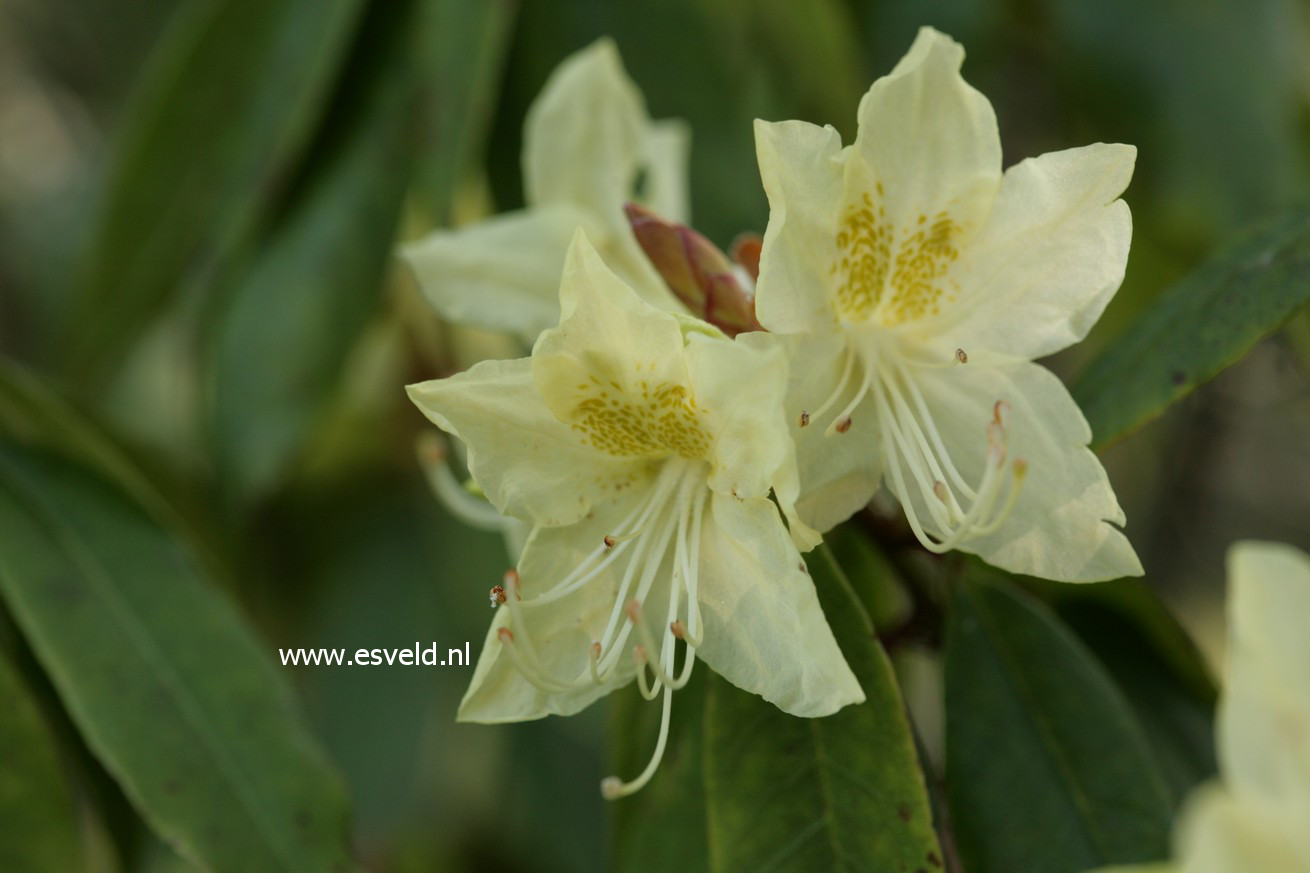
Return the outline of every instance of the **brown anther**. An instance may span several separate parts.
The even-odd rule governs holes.
[[[640,665],[645,663],[647,658],[646,652],[644,646],[639,644],[639,645],[634,646],[633,651],[634,660]]]
[[[835,431],[838,433],[845,433],[850,430],[853,422],[850,416],[845,416],[837,422],[835,426]]]
[[[798,568],[802,573],[809,574],[808,568],[804,561],[802,561],[798,564]]]
[[[507,601],[507,597],[504,587],[497,585],[492,587],[489,594],[492,608],[500,605],[504,605]]]
[[[675,620],[670,625],[670,630],[674,637],[679,640],[685,640],[685,628],[680,620]]]
[[[601,657],[602,647],[600,642],[596,641],[591,644],[590,649],[590,653],[593,660],[597,660]]]
[[[968,354],[961,348],[957,348],[955,351],[955,358],[957,362],[963,364],[968,362]]]
[[[516,599],[522,601],[520,590],[520,576],[515,568],[511,568],[505,572],[503,579],[503,586],[513,593]]]
[[[933,484],[932,489],[935,496],[944,504],[948,502],[948,492],[946,484],[940,480],[936,480]]]
[[[610,535],[606,535],[603,539],[604,544],[607,549],[612,548],[616,544],[616,540],[614,536]]]
[[[1003,427],[1002,414],[1008,411],[1010,405],[1003,400],[997,400],[994,406],[993,413],[993,418],[997,427]]]
[[[640,616],[641,606],[640,601],[634,598],[626,605],[626,612],[630,620],[634,622],[638,621]]]
[[[799,426],[803,428],[808,426],[810,421],[810,414],[806,411],[802,411],[799,418]]]
[[[512,631],[506,627],[500,627],[497,632],[498,637],[502,643],[513,643],[515,640]]]

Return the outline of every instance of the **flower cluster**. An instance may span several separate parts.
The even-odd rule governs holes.
[[[686,135],[677,123],[651,123],[610,42],[599,43],[564,63],[529,114],[524,162],[528,210],[422,240],[405,250],[424,291],[442,316],[520,335],[534,344],[529,359],[483,362],[453,377],[410,387],[411,398],[432,421],[467,445],[470,475],[495,511],[532,527],[518,563],[490,595],[499,608],[459,716],[494,723],[572,713],[631,681],[650,699],[663,695],[662,728],[650,766],[632,781],[606,780],[604,794],[621,797],[649,781],[665,745],[672,693],[686,683],[696,660],[796,716],[823,716],[864,698],[824,619],[801,554],[887,486],[924,549],[969,551],[1004,569],[1068,581],[1091,581],[1141,573],[1104,471],[1088,449],[1089,427],[1058,379],[1033,361],[1083,338],[1123,279],[1131,231],[1128,209],[1120,198],[1136,158],[1129,146],[1096,145],[1026,160],[1002,173],[997,123],[987,100],[961,79],[961,46],[926,27],[903,60],[865,94],[854,144],[843,147],[836,131],[800,122],[756,123],[758,161],[771,212],[757,264],[741,269],[684,227]],[[631,208],[623,208],[641,190],[647,209]]]

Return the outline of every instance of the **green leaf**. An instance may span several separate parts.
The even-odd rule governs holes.
[[[0,655],[0,757],[5,763],[0,773],[0,869],[30,873],[65,873],[84,867],[84,858],[71,796],[62,774],[55,744],[34,700],[4,657]]]
[[[1088,586],[1033,582],[1063,621],[1099,659],[1135,711],[1171,788],[1175,804],[1180,803],[1193,786],[1217,773],[1213,718],[1218,692],[1199,650],[1162,603],[1141,580],[1122,580]]]
[[[706,796],[703,766],[703,734],[706,676],[708,672],[701,664],[686,687],[675,695],[666,750],[657,775],[646,788],[614,805],[615,869],[634,873],[708,873],[710,860],[706,816]],[[631,687],[615,695],[612,724],[614,773],[629,779],[645,767],[655,746],[660,718],[658,702],[647,702]]]
[[[68,371],[89,387],[100,383],[118,358],[172,296],[188,283],[205,283],[247,237],[257,220],[275,208],[283,186],[294,176],[310,134],[322,113],[364,4],[361,0],[195,0],[182,9],[153,54],[117,134],[89,243],[80,264],[74,303],[68,322]]]
[[[847,660],[863,687],[867,700],[826,718],[806,719],[789,716],[763,700],[712,676],[705,709],[704,758],[711,869],[718,871],[911,871],[941,867],[942,854],[934,831],[924,779],[903,705],[888,659],[873,635],[873,627],[827,548],[821,546],[808,561],[825,612]]]
[[[1258,341],[1276,330],[1310,300],[1310,210],[1302,209],[1280,216],[1213,258],[1161,295],[1146,313],[1105,349],[1073,385],[1072,392],[1092,427],[1095,448],[1105,446],[1160,414],[1167,407],[1242,358]]]
[[[35,375],[4,358],[0,358],[0,437],[30,446],[38,446],[78,460],[106,476],[131,495],[134,501],[149,508],[154,517],[172,518],[173,511],[122,451],[51,388]]]
[[[437,224],[445,224],[450,218],[451,203],[459,177],[481,150],[493,116],[498,95],[497,91],[516,12],[515,4],[507,2],[470,3],[465,0],[437,0],[428,15],[434,19],[434,44],[424,53],[428,61],[423,74],[421,111],[428,135],[421,144],[415,174],[416,198]]]
[[[382,299],[381,287],[410,170],[413,139],[415,25],[421,17],[422,3],[397,0],[375,7],[366,19],[341,98],[330,114],[318,151],[287,212],[273,228],[259,257],[238,275],[210,326],[208,411],[210,443],[224,488],[241,502],[264,495],[278,482],[338,384],[350,349]]]
[[[0,443],[0,593],[86,742],[153,828],[188,859],[216,872],[353,870],[346,848],[346,804],[342,788],[302,724],[283,678],[274,669],[266,650],[227,601],[201,579],[193,557],[119,491],[83,469],[8,443]]]
[[[963,580],[954,599],[947,631],[945,674],[948,796],[959,854],[969,873],[1072,873],[1106,864],[1152,860],[1166,856],[1173,809],[1168,783],[1130,706],[1092,654],[1038,602],[974,564],[976,577]]]

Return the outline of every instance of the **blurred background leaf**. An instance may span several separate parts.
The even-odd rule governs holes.
[[[302,726],[283,680],[235,611],[197,576],[194,562],[164,531],[110,486],[81,469],[8,443],[0,447],[0,593],[86,740],[154,827],[186,856],[216,871],[352,869],[346,846],[345,797],[333,773]]]
[[[83,867],[85,857],[80,838],[73,797],[62,770],[58,750],[37,706],[4,656],[0,655],[0,736],[0,758],[7,764],[0,774],[0,820],[6,823],[0,830],[0,869],[38,873],[63,873]]]
[[[240,246],[248,244],[255,224],[277,206],[294,174],[313,127],[321,116],[364,5],[360,0],[192,0],[178,13],[154,50],[119,129],[97,216],[78,276],[79,291],[66,322],[67,344],[60,366],[80,382],[99,384],[169,299],[189,285],[206,285]]]

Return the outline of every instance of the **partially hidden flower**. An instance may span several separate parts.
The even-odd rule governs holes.
[[[641,94],[625,72],[614,42],[604,38],[566,59],[553,73],[526,117],[522,161],[526,208],[458,229],[438,231],[402,249],[426,298],[442,317],[453,322],[516,334],[530,345],[541,331],[558,323],[558,279],[573,232],[581,226],[615,272],[660,306],[677,306],[658,281],[631,233],[622,205],[635,199],[680,222],[689,219],[686,170],[690,132],[681,120],[651,121]]]
[[[731,340],[705,322],[652,307],[616,276],[580,232],[569,251],[560,288],[561,321],[540,336],[529,359],[483,362],[456,376],[409,387],[412,400],[436,425],[467,443],[471,473],[496,510],[534,525],[518,566],[491,595],[500,604],[459,712],[461,721],[504,722],[575,713],[610,691],[634,681],[649,700],[663,693],[661,730],[650,766],[628,783],[611,776],[601,787],[611,799],[635,791],[650,779],[664,750],[673,691],[686,683],[697,658],[731,682],[798,716],[822,716],[864,698],[825,621],[796,544],[814,545],[814,534],[797,521],[789,528],[783,516],[795,494],[794,453],[782,409],[787,364],[779,346],[760,333]]]
[[[1090,427],[1058,378],[1032,361],[1082,339],[1122,281],[1131,235],[1130,211],[1119,197],[1131,177],[1136,155],[1132,146],[1099,144],[1025,159],[1002,174],[998,129],[990,103],[961,78],[962,47],[928,27],[890,74],[876,81],[860,103],[856,141],[844,148],[835,129],[794,121],[756,124],[758,160],[771,211],[761,256],[755,306],[760,323],[794,343],[790,408],[796,431],[802,489],[798,509],[806,522],[823,531],[866,504],[881,482],[897,497],[917,538],[931,551],[968,550],[1009,571],[1080,582],[1141,573],[1139,561],[1120,529],[1125,519],[1099,462],[1088,449]]]
[[[1253,872],[1310,873],[1310,698],[1310,634],[1305,633],[1310,612],[1310,556],[1288,545],[1243,541],[1229,551],[1228,650],[1217,716],[1217,738],[1220,778],[1195,789],[1184,804],[1174,829],[1174,861],[1167,866],[1113,868],[1120,873],[1248,873]]]

